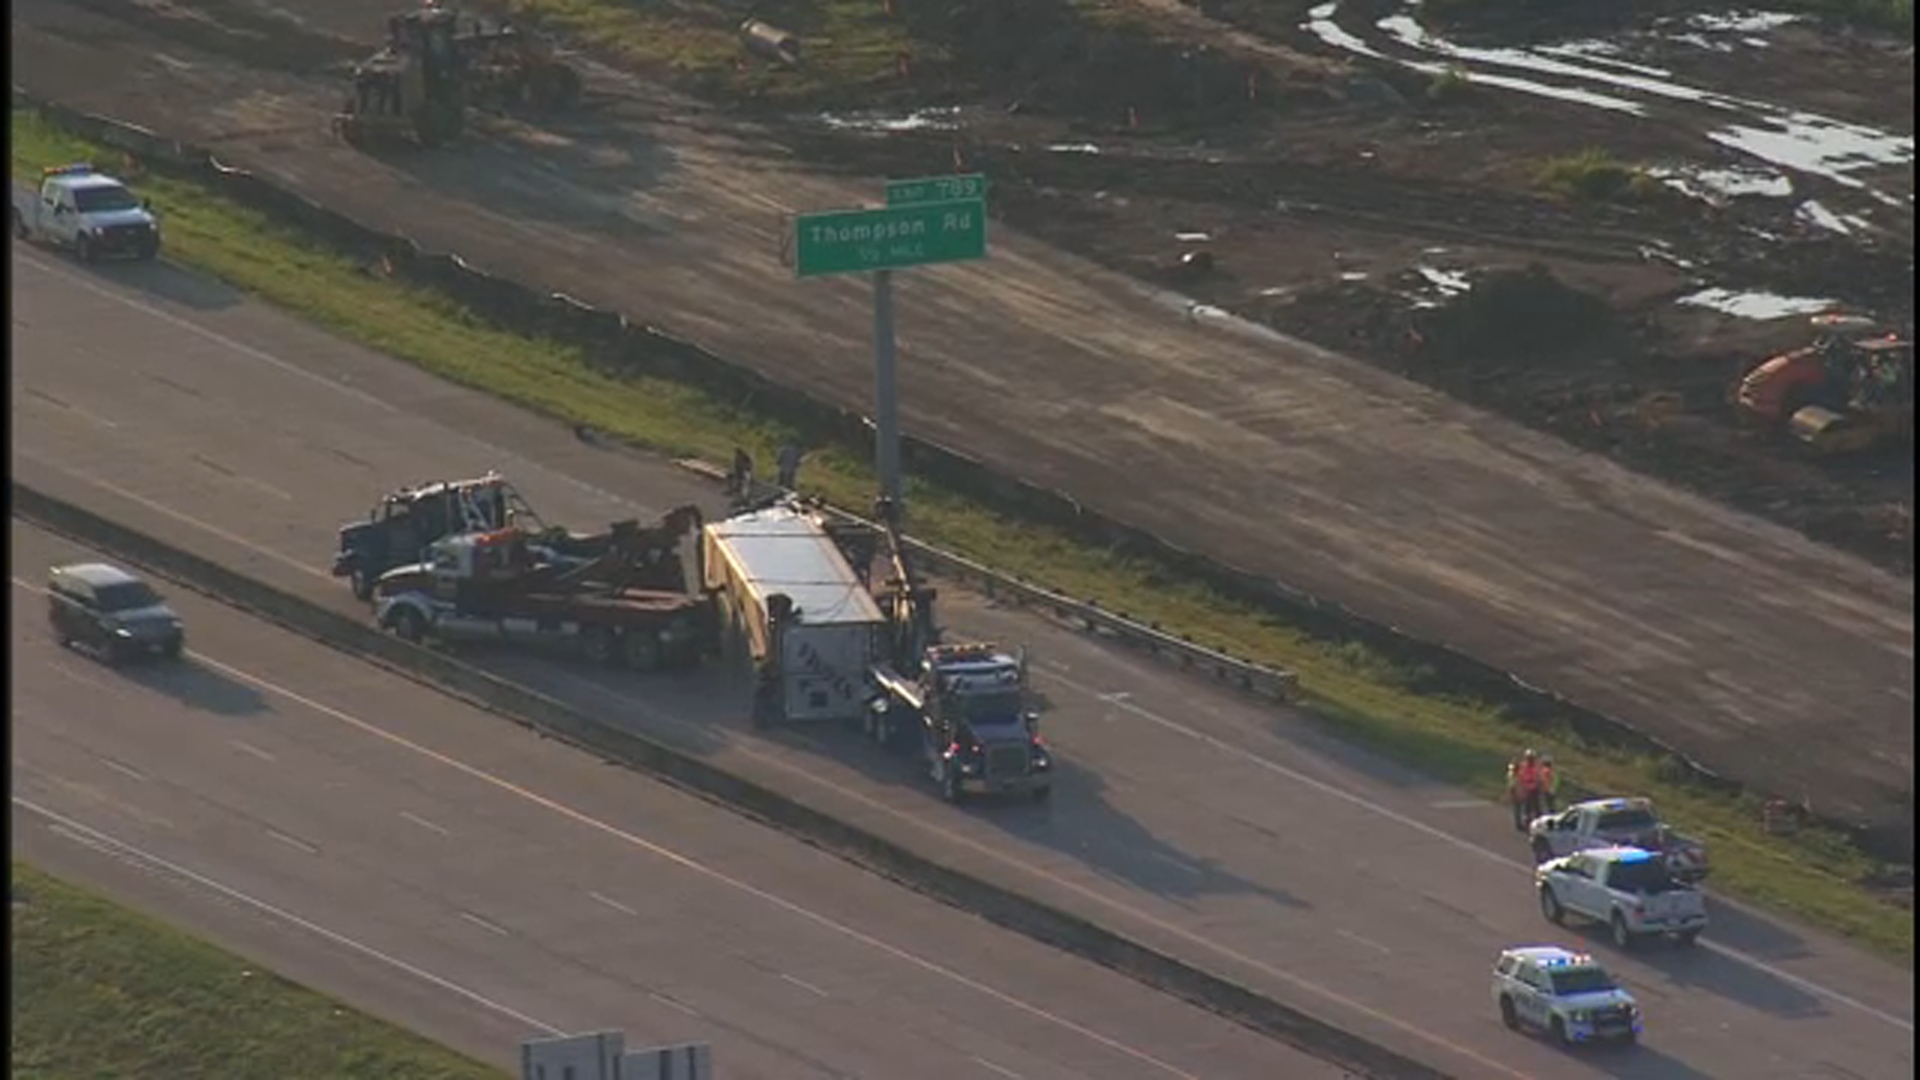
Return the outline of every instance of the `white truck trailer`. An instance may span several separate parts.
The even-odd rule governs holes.
[[[705,525],[702,531],[702,585],[716,600],[724,650],[750,658],[756,678],[755,723],[763,725],[779,722],[839,721],[858,724],[876,693],[869,672],[883,645],[885,617],[817,514],[790,500]]]

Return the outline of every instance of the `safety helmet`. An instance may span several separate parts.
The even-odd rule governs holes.
[[[1538,755],[1534,749],[1528,748],[1523,753],[1523,759],[1528,760],[1532,760],[1536,759]]]

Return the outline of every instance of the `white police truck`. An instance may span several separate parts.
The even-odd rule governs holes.
[[[1554,946],[1528,946],[1503,949],[1493,971],[1492,994],[1504,1024],[1510,1029],[1530,1028],[1548,1033],[1554,1040],[1568,1047],[1603,1041],[1635,1042],[1643,1031],[1642,1015],[1636,1000],[1589,955]]]
[[[14,193],[13,226],[17,238],[72,250],[83,263],[107,257],[128,257],[149,261],[159,254],[161,243],[160,223],[147,202],[136,197],[124,184],[82,162],[45,169],[38,196]]]
[[[1652,852],[1625,846],[1591,849],[1552,860],[1536,868],[1536,888],[1544,917],[1558,925],[1571,913],[1607,925],[1616,945],[1624,949],[1651,935],[1670,935],[1681,944],[1693,945],[1709,920],[1703,894],[1695,887],[1676,878],[1666,864]]]

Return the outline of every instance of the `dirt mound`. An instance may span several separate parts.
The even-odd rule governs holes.
[[[1470,356],[1482,361],[1502,361],[1547,352],[1559,357],[1587,353],[1616,343],[1621,333],[1614,314],[1606,301],[1563,284],[1545,265],[1534,264],[1521,268],[1490,268],[1471,275],[1468,290],[1442,306],[1417,312],[1412,322],[1427,356],[1435,360]]]

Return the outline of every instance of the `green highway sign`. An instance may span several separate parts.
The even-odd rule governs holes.
[[[889,180],[886,185],[886,202],[889,207],[960,200],[979,200],[985,198],[987,187],[986,176],[979,174],[937,176],[903,180]]]
[[[807,277],[903,268],[917,265],[978,259],[986,256],[986,218],[984,201],[977,198],[872,209],[836,211],[801,215],[796,218],[793,252],[797,277]]]

